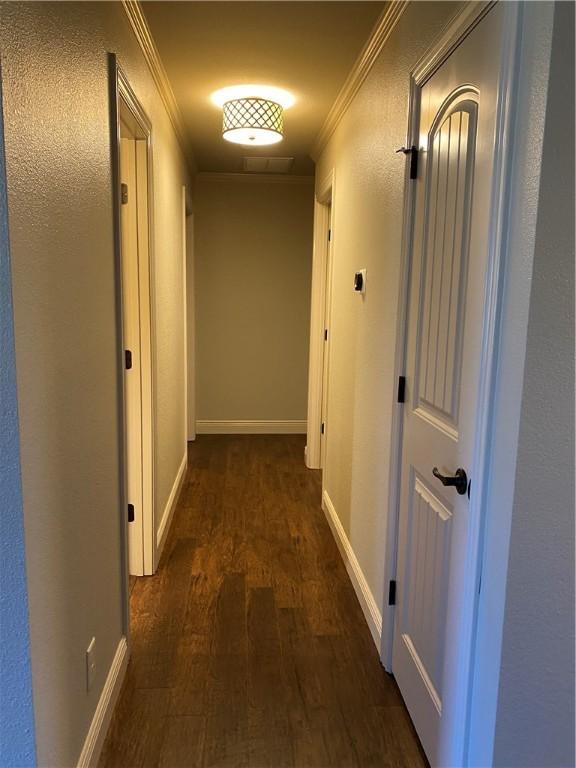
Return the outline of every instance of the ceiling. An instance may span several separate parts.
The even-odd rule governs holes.
[[[233,2],[155,0],[141,4],[180,109],[199,171],[242,172],[244,156],[294,157],[291,174],[312,175],[315,168],[308,154],[329,110],[384,7],[386,2],[277,1]],[[228,143],[221,138],[221,111],[210,102],[211,93],[223,87],[242,83],[266,84],[286,89],[294,94],[297,103],[285,112],[285,137],[283,142],[269,147],[244,147]]]

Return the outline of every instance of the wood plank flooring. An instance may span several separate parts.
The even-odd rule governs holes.
[[[424,768],[425,760],[394,680],[384,672],[357,600],[320,505],[320,474],[304,468],[302,436],[201,436],[190,447],[188,474],[157,575],[131,580],[132,654],[126,678],[100,760],[100,768],[315,768],[368,766],[392,768]]]

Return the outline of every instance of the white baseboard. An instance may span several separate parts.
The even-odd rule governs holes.
[[[129,657],[126,637],[121,637],[113,660],[85,741],[77,764],[78,768],[93,768],[97,765],[117,699],[123,682]]]
[[[307,428],[307,420],[199,420],[196,423],[196,430],[197,434],[306,434]]]
[[[187,450],[183,458],[175,479],[172,489],[164,509],[157,533],[156,538],[156,565],[158,564],[165,543],[182,485],[186,475],[187,465]]]
[[[330,498],[325,489],[322,496],[322,506],[354,588],[378,651],[380,653],[382,629],[382,615],[371,591],[354,552]]]

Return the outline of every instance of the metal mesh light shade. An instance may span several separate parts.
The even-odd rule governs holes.
[[[248,145],[260,145],[273,144],[283,140],[283,107],[276,102],[257,98],[243,98],[226,102],[223,106],[223,138],[230,142]]]

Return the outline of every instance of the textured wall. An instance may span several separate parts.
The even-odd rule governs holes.
[[[306,420],[313,204],[313,184],[261,183],[250,179],[229,181],[207,175],[198,177],[195,202],[195,239],[197,322],[197,419],[205,420]]]
[[[43,766],[75,766],[122,631],[119,479],[119,417],[115,288],[107,51],[115,52],[154,127],[155,306],[158,371],[155,390],[157,414],[156,506],[162,511],[182,458],[184,435],[184,362],[182,358],[181,187],[187,178],[184,163],[166,112],[119,3],[14,3],[0,4],[0,31],[18,385],[34,698],[39,763]],[[92,636],[96,637],[97,679],[90,693],[85,692],[85,651]]]
[[[14,347],[10,265],[9,252],[2,113],[0,91],[0,405],[0,487],[2,491],[0,501],[0,681],[0,764],[5,768],[19,768],[36,765],[28,617],[28,605],[24,549],[24,537]]]
[[[324,483],[378,606],[382,607],[391,420],[396,382],[393,377],[399,291],[404,182],[404,157],[394,153],[406,140],[410,71],[451,15],[459,9],[456,3],[411,3],[397,25],[374,66],[322,154],[317,165],[317,179],[322,180],[335,168],[333,300],[328,415],[328,447]],[[364,301],[352,291],[353,271],[367,267],[367,287]]]
[[[570,766],[574,764],[574,442],[574,4],[558,2],[555,8],[553,41],[529,319],[514,506],[512,523],[494,765],[504,768]]]

